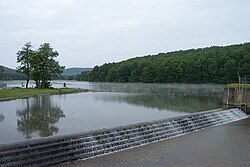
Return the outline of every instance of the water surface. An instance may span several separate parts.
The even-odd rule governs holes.
[[[222,99],[220,94],[215,95],[209,88],[206,94],[197,93],[199,89],[191,89],[190,86],[181,86],[190,88],[189,92],[196,92],[196,94],[180,93],[178,87],[174,88],[179,92],[173,94],[173,92],[168,93],[144,92],[139,92],[144,89],[151,87],[158,91],[166,88],[166,85],[158,86],[160,85],[137,85],[139,89],[136,93],[134,85],[129,85],[119,84],[114,86],[114,82],[108,86],[107,83],[97,84],[99,83],[78,82],[74,85],[72,81],[72,87],[88,87],[97,92],[92,92],[63,95],[55,95],[51,96],[47,95],[22,99],[0,102],[0,143],[4,143],[9,142],[26,139],[43,137],[55,135],[67,134],[102,128],[109,127],[159,119],[208,110],[217,108],[221,108]],[[105,86],[107,91],[111,90],[114,92],[100,92],[97,88]],[[116,92],[119,87],[120,92]],[[112,88],[116,87],[113,91]]]

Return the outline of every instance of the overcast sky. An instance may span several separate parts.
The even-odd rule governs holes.
[[[224,45],[242,43],[250,41],[250,0],[0,0],[0,65],[4,65],[12,68],[16,68],[16,53],[22,46],[25,42],[30,41],[34,45],[34,49],[38,48],[41,43],[49,42],[55,50],[59,51],[59,58],[60,64],[69,67],[91,67],[108,62],[115,62],[138,56],[140,56],[183,49],[204,47],[215,45]]]

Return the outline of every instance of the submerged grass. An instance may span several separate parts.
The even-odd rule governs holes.
[[[233,83],[226,85],[230,87],[228,88],[235,88],[239,87],[239,84],[237,83]],[[241,84],[240,86],[244,88],[250,89],[250,84]]]
[[[52,88],[47,89],[29,88],[27,89],[0,89],[0,101],[10,100],[14,99],[25,98],[34,96],[45,95],[47,94],[52,95],[65,94],[76,93],[87,92],[87,90],[85,89],[67,88],[52,89]]]

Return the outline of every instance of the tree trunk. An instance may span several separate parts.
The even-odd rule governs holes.
[[[40,87],[41,83],[40,85],[40,80],[35,80],[36,84],[36,88],[40,88],[41,86]]]
[[[28,88],[29,80],[29,76],[26,81],[26,88]]]
[[[41,85],[42,88],[48,88],[48,82],[46,80],[42,80]]]
[[[44,88],[44,81],[42,79],[41,84],[41,88]]]

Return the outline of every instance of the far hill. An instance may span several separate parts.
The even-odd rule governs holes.
[[[0,65],[0,67],[4,69],[4,72],[2,76],[0,76],[0,79],[3,80],[22,80],[26,78],[24,74],[19,73],[14,69],[13,69]]]
[[[69,68],[65,69],[61,75],[53,79],[63,79],[68,80],[75,79],[77,75],[83,72],[88,72],[92,70],[92,68]],[[26,79],[26,76],[23,74],[19,73],[14,69],[13,69],[0,65],[4,70],[4,74],[1,76],[0,77],[1,80],[21,80]]]
[[[61,75],[67,76],[80,74],[80,73],[88,71],[91,71],[93,69],[91,68],[79,68],[73,67],[75,68],[69,68],[65,69]]]
[[[0,65],[0,68],[3,68],[5,73],[10,74],[18,73],[16,71],[16,70],[10,68]]]
[[[224,83],[237,82],[239,70],[241,76],[250,75],[250,43],[245,43],[243,44],[224,46],[215,46],[204,48],[184,50],[162,53],[155,55],[150,55],[142,57],[138,57],[115,63],[106,63],[101,66],[95,66],[91,72],[81,74],[78,79],[87,81],[108,82],[133,82],[156,83]]]

